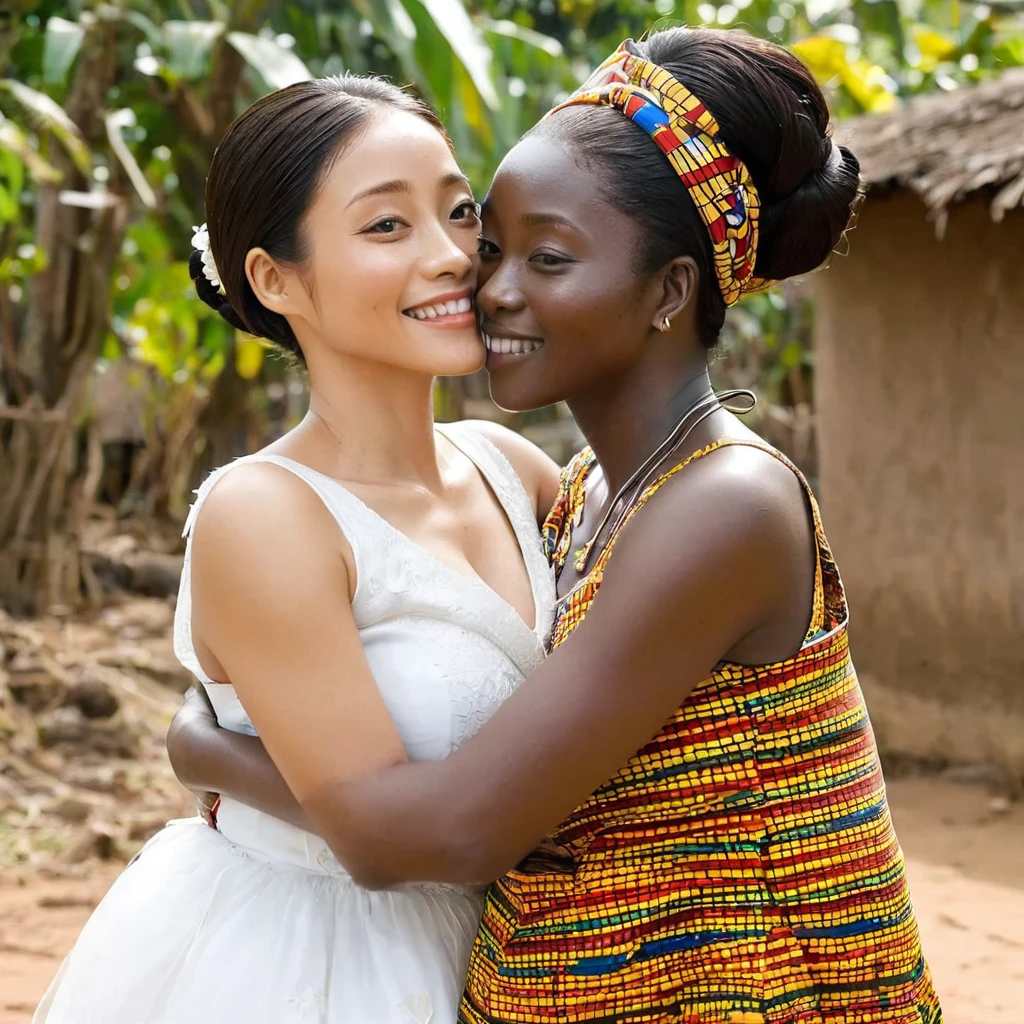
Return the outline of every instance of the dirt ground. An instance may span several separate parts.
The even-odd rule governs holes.
[[[944,1006],[945,1024],[1020,1024],[1024,1019],[1024,804],[1009,802],[977,785],[968,785],[933,776],[892,779],[889,788],[897,828],[908,859],[912,886],[927,954]],[[0,880],[0,1024],[27,1024],[36,1002],[96,901],[117,874],[117,865],[94,861],[80,878],[10,877]]]

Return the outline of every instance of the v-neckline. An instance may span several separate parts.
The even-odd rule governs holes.
[[[343,492],[360,506],[387,531],[413,549],[433,565],[455,579],[489,594],[514,616],[516,621],[536,637],[551,624],[543,621],[544,603],[536,573],[532,569],[529,549],[515,511],[503,499],[501,481],[446,432],[437,430],[444,438],[473,464],[495,497],[515,535],[520,554],[529,579],[534,609],[534,623],[532,627],[518,610],[493,587],[477,575],[471,576],[456,569],[441,559],[428,548],[413,539],[374,509],[342,482],[288,456],[268,453],[262,457],[289,462],[320,478]],[[490,445],[489,441],[481,435],[480,442]],[[499,450],[494,447],[494,454],[503,457]],[[526,491],[522,488],[522,498],[527,500]]]

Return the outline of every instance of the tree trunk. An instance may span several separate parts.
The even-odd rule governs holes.
[[[80,444],[79,429],[87,383],[109,321],[110,280],[123,237],[128,205],[112,175],[109,201],[102,209],[83,209],[60,202],[61,190],[89,191],[89,184],[67,155],[55,146],[51,161],[64,173],[60,186],[41,186],[38,194],[37,247],[47,255],[47,266],[30,283],[28,313],[22,338],[12,348],[8,330],[4,329],[5,401],[0,407],[0,478],[5,482],[0,497],[0,604],[17,613],[38,613],[54,605],[74,606],[82,600],[81,533],[98,477],[95,443]],[[87,33],[66,108],[89,144],[105,144],[102,99],[114,76],[114,27],[99,18]]]

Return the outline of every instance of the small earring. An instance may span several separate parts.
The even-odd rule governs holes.
[[[668,331],[671,327],[671,322],[669,317],[665,316],[662,321],[660,328],[661,331],[664,332]]]

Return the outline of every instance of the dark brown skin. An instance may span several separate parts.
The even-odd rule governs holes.
[[[781,661],[798,651],[811,615],[814,568],[813,532],[804,494],[794,475],[773,457],[751,448],[732,446],[696,461],[664,486],[621,533],[599,594],[586,619],[476,735],[443,762],[404,764],[370,774],[318,794],[299,809],[257,740],[217,730],[199,698],[188,701],[169,733],[168,748],[179,777],[192,788],[220,791],[322,834],[357,881],[376,888],[412,880],[475,882],[492,880],[517,864],[570,812],[651,738],[696,685],[722,660],[757,665]],[[492,394],[505,407],[525,410],[565,398],[600,461],[588,477],[586,515],[574,535],[574,547],[590,539],[612,494],[655,448],[706,384],[706,354],[695,331],[696,264],[682,257],[643,279],[635,273],[633,256],[642,242],[634,222],[599,199],[599,183],[550,137],[532,136],[515,147],[500,167],[485,205],[483,282],[478,297],[486,333],[543,340],[543,347],[528,356],[488,357]],[[665,460],[666,468],[721,437],[755,438],[734,416],[719,410]],[[579,581],[570,564],[559,581],[562,595]],[[555,214],[572,226],[556,224],[538,214]],[[657,330],[667,315],[672,329]]]

